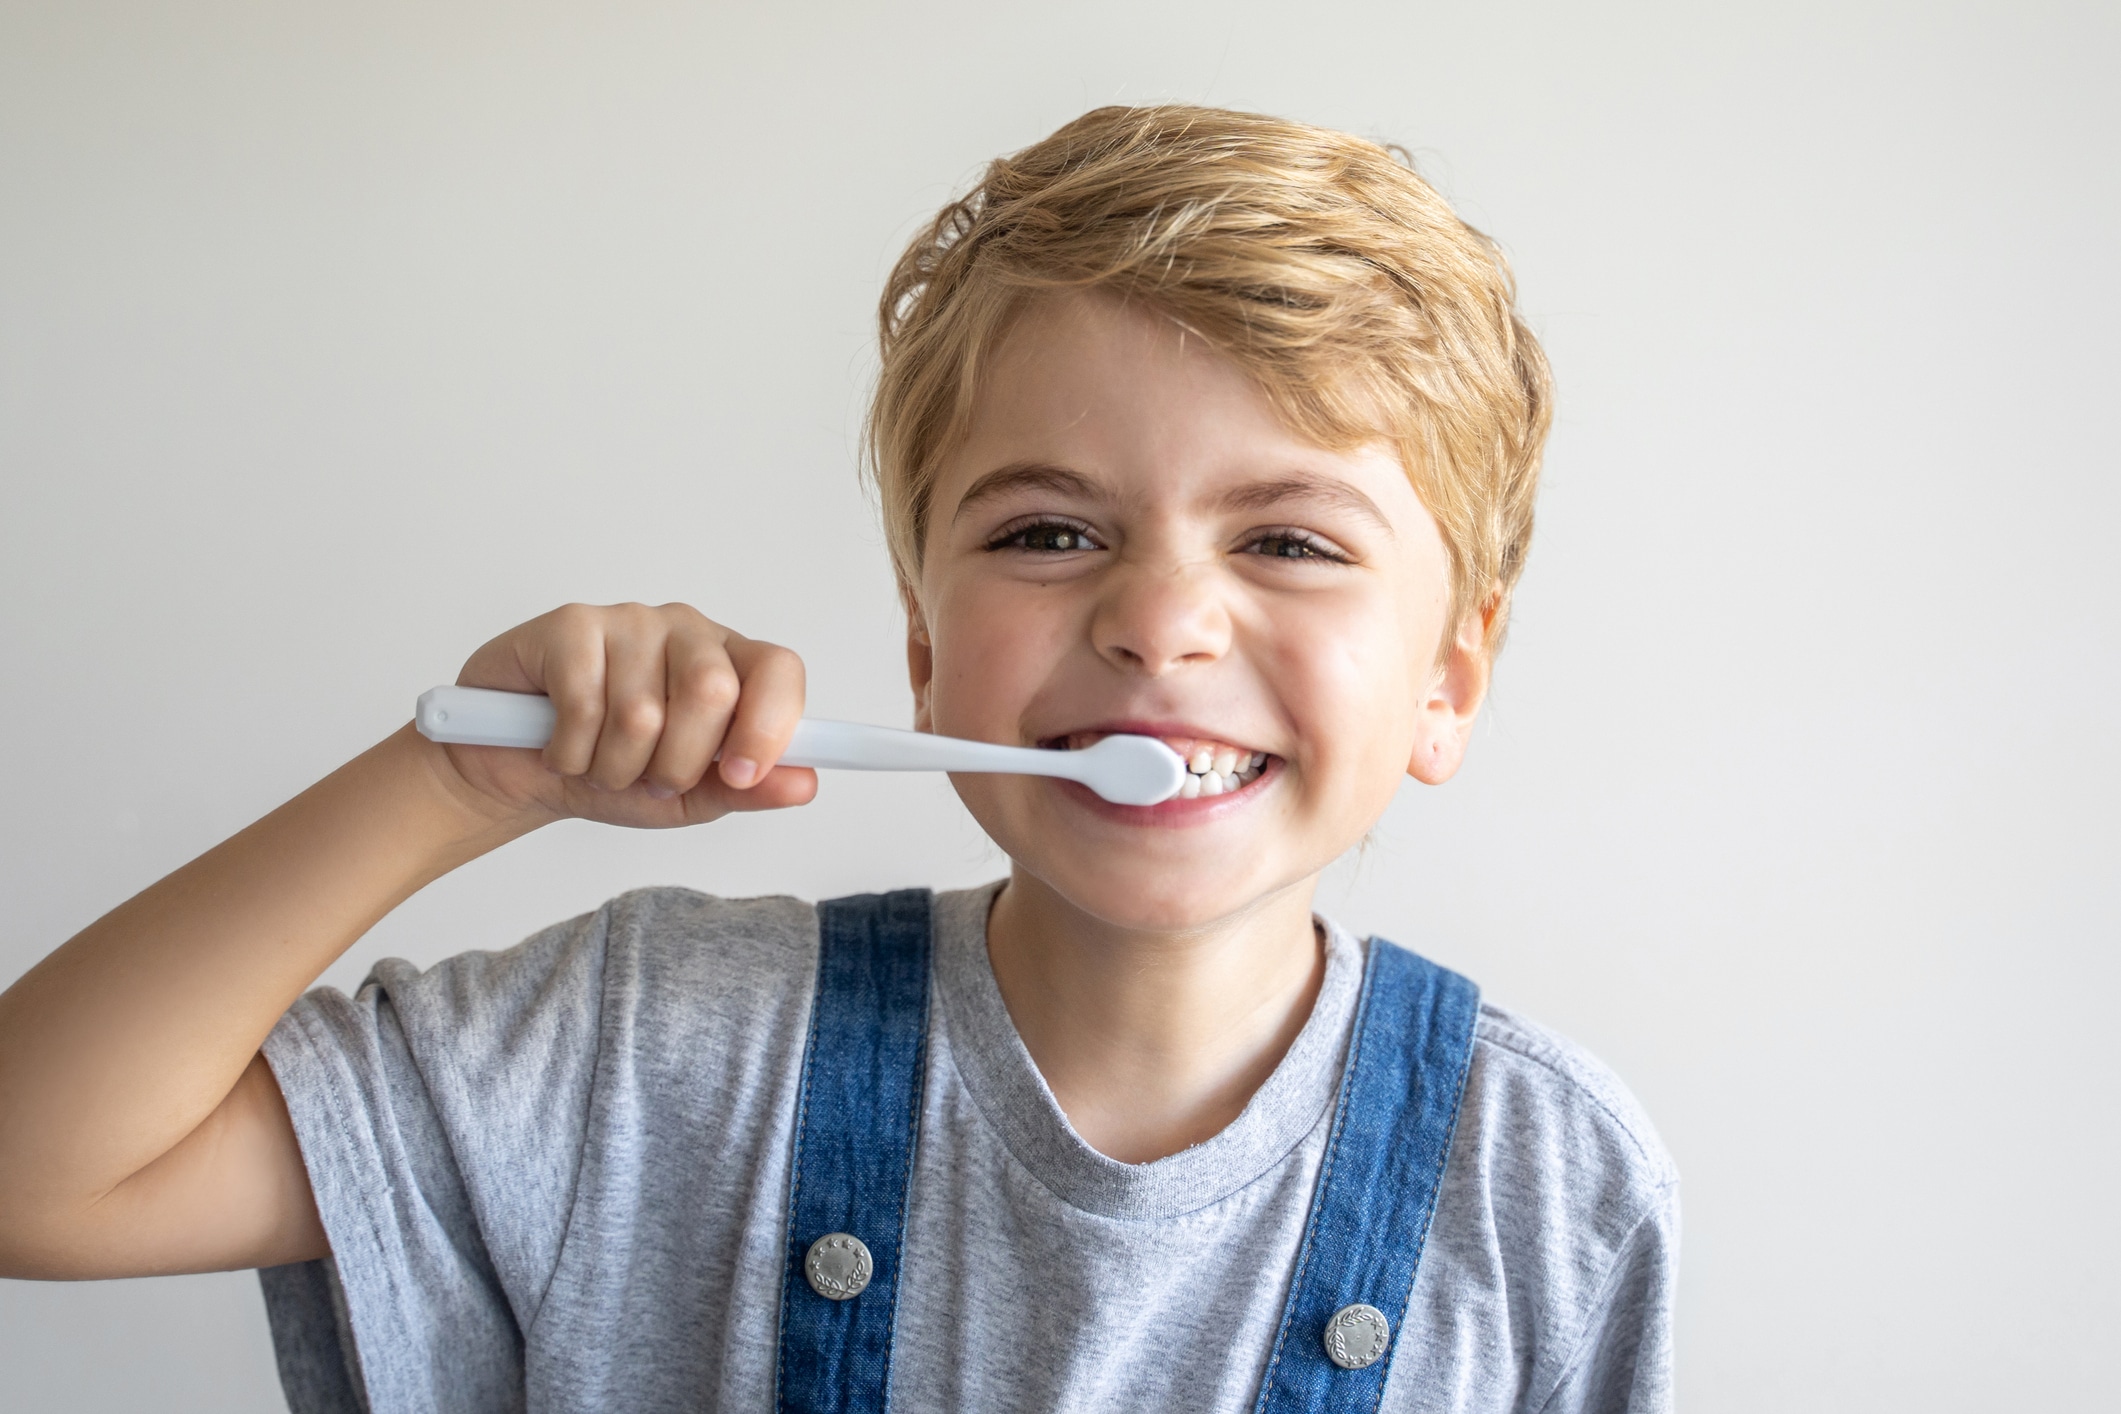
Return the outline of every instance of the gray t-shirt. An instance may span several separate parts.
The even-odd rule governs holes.
[[[815,908],[793,898],[726,900],[668,888],[632,893],[501,953],[468,952],[424,972],[386,960],[353,998],[322,988],[291,1007],[264,1047],[286,1097],[335,1256],[262,1273],[285,1385],[296,1411],[765,1410],[772,1408],[793,1118],[819,942]],[[1149,1164],[1120,1164],[1087,1147],[1059,1109],[1010,1021],[985,953],[989,887],[937,896],[931,1036],[892,1363],[892,1405],[905,1411],[1248,1411],[1254,1405],[1329,1131],[1366,944],[1326,924],[1327,975],[1309,1021],[1240,1117],[1210,1141]],[[1617,1080],[1582,1052],[1499,1009],[1483,1007],[1456,1139],[1381,1405],[1388,1411],[1667,1411],[1677,1232],[1676,1174],[1648,1123]]]

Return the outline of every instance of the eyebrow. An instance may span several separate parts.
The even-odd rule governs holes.
[[[1293,502],[1300,502],[1344,510],[1368,520],[1390,538],[1394,533],[1392,525],[1373,500],[1357,488],[1334,478],[1299,473],[1272,479],[1249,483],[1232,489],[1220,499],[1225,509],[1258,512]]]
[[[1089,478],[1071,470],[1045,463],[1019,462],[1003,466],[982,476],[972,484],[957,504],[952,517],[953,524],[978,502],[1025,490],[1042,490],[1068,496],[1101,501],[1108,498],[1103,490]]]

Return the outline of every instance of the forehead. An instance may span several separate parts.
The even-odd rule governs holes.
[[[1054,467],[1092,482],[1110,499],[1142,503],[1204,498],[1227,501],[1240,483],[1344,483],[1378,506],[1388,520],[1429,520],[1394,450],[1382,442],[1337,449],[1323,446],[1288,426],[1260,386],[1232,361],[1156,308],[1101,291],[1041,297],[1020,313],[983,370],[965,436],[937,468],[931,525],[948,521],[966,492],[1004,466]]]
[[[1283,425],[1260,388],[1203,340],[1154,308],[1101,291],[1039,297],[1017,315],[984,371],[968,425],[967,449],[1000,440],[1032,438],[1120,456],[1155,456],[1167,462],[1198,460],[1206,453],[1249,447],[1295,453],[1307,447]]]

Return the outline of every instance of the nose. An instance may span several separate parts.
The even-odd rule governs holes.
[[[1228,607],[1222,602],[1211,567],[1166,563],[1116,567],[1098,603],[1091,627],[1093,645],[1102,658],[1125,672],[1156,678],[1183,667],[1215,662],[1230,651],[1233,627]]]

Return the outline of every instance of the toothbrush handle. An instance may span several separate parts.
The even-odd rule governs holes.
[[[542,748],[550,741],[556,722],[556,710],[548,696],[456,686],[437,686],[422,694],[416,702],[415,728],[430,740],[442,743],[531,748]]]
[[[780,762],[794,766],[871,770],[1007,771],[1032,774],[1068,775],[1074,765],[1065,755],[864,724],[804,718]],[[545,696],[454,686],[432,687],[418,699],[415,721],[419,731],[433,741],[465,744],[541,748],[550,740],[557,713]]]
[[[781,763],[804,767],[888,771],[985,771],[1056,775],[1070,774],[1074,765],[1060,754],[859,723],[806,718],[799,723]]]

